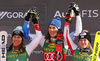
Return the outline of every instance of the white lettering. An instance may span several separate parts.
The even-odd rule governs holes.
[[[88,18],[94,17],[98,17],[99,16],[98,11],[99,10],[82,10],[82,14],[81,12],[82,17],[90,17]],[[62,12],[61,13],[58,9],[54,15],[54,18],[58,17],[61,18],[65,18],[65,16],[67,12],[66,13]],[[75,13],[74,16],[72,17],[75,17]]]
[[[87,15],[87,10],[82,10],[82,17],[84,17],[84,15]]]
[[[15,12],[12,14],[13,18],[18,18],[18,14],[19,13]]]
[[[9,12],[8,11],[7,16],[8,18],[12,18],[12,15],[11,14],[13,13]]]
[[[19,18],[24,18],[26,16],[21,12],[19,12]]]
[[[4,17],[11,18],[25,18],[25,13],[21,12],[10,12],[4,11],[6,12],[3,11],[1,12],[0,13],[0,19],[3,19]]]
[[[64,12],[62,12],[62,17],[65,18],[66,13],[64,16]]]
[[[59,11],[57,10],[54,16],[54,18],[57,17],[61,17],[61,15]]]
[[[91,13],[92,11],[93,10],[88,10],[89,12],[89,16],[87,17],[92,17]]]
[[[98,10],[94,10],[93,13],[96,15],[92,17],[98,17],[100,15],[96,12],[98,12]]]

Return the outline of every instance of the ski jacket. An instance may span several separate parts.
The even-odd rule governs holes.
[[[53,41],[55,40],[51,41],[53,40],[48,41],[50,40],[45,40],[44,43],[43,47],[44,57],[44,61],[54,61],[55,57],[55,53],[56,43],[55,41],[57,40]],[[63,45],[61,57],[61,61],[65,61],[66,58],[66,54],[67,50],[64,46],[65,45]]]
[[[42,34],[40,28],[38,24],[36,24],[34,25],[36,33],[34,37],[36,38],[32,39],[32,41],[24,47],[27,47],[25,48],[25,52],[23,53],[13,53],[13,48],[11,51],[7,51],[7,61],[29,61],[29,59],[28,59],[30,55],[33,51],[38,45],[42,37]],[[29,27],[29,22],[25,21],[24,24],[23,30],[24,29],[25,29],[24,32],[26,30],[27,31]]]
[[[47,40],[45,39],[45,36],[42,36],[42,39],[40,41],[38,41],[40,43],[41,47],[43,47],[43,51],[44,51],[44,61],[54,61],[54,57],[55,57],[55,42],[52,41],[52,40],[49,41],[49,40]],[[78,16],[76,17],[76,30],[75,31],[69,34],[69,37],[71,37],[71,39],[73,39],[73,40],[76,39],[76,38],[81,32],[82,31],[82,23],[81,23],[81,19],[80,16]],[[68,24],[67,21],[65,22],[65,26],[64,26],[64,45],[63,45],[63,50],[62,50],[62,61],[65,61],[65,58],[66,58],[66,53],[68,48],[68,45],[67,45],[67,39],[66,39],[66,28],[67,28],[66,26]],[[33,40],[34,39],[35,34],[29,34],[29,36],[31,36]],[[37,46],[38,44],[36,44]],[[48,42],[47,41],[48,41]],[[51,41],[51,42],[50,41]]]
[[[69,31],[68,27],[69,29],[69,24],[68,24],[66,25],[65,26],[64,31],[65,31],[64,35],[66,36],[67,42],[68,45],[71,51],[72,55],[72,60],[75,61],[91,61],[92,57],[92,53],[90,52],[86,52],[80,51],[78,48],[77,50],[78,46],[73,42],[74,39],[75,41],[74,36],[78,36],[80,32],[78,33],[76,34],[78,35],[75,34],[72,36],[69,35]],[[76,16],[76,24],[77,22],[76,27],[78,29],[75,29],[81,31],[82,30],[81,17],[80,16]]]
[[[91,52],[83,52],[78,49],[76,49],[73,54],[72,59],[74,61],[91,61],[92,57],[92,56]]]

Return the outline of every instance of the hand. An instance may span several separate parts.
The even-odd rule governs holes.
[[[29,20],[31,16],[30,9],[25,13],[25,20],[28,21],[29,21]]]
[[[33,6],[33,7],[28,10],[25,15],[25,20],[28,21],[30,20],[30,18],[34,20],[34,18],[37,19],[39,19],[38,15],[36,11],[36,7]],[[33,21],[32,20],[32,22],[33,22]]]
[[[38,24],[39,22],[39,17],[37,12],[36,11],[36,7],[32,6],[34,7],[30,8],[29,13],[31,17],[31,19],[33,23],[34,24]]]
[[[68,8],[68,11],[65,17],[66,21],[70,22],[71,24],[72,18],[74,16],[74,12],[72,8],[73,6],[73,4],[70,4]]]
[[[37,12],[35,10],[34,14],[32,14],[31,18],[32,16],[32,19],[33,24],[39,24],[39,16]]]
[[[80,15],[80,11],[78,5],[73,2],[71,2],[69,8],[74,10],[76,16]]]

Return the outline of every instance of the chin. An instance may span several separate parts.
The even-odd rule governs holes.
[[[84,49],[85,48],[87,47],[80,47]]]
[[[50,37],[55,38],[55,36],[53,35]]]

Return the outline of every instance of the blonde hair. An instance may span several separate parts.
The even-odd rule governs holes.
[[[88,47],[90,50],[90,52],[93,52],[93,49],[90,43],[90,41]]]
[[[84,30],[81,32],[90,32],[88,30]]]

